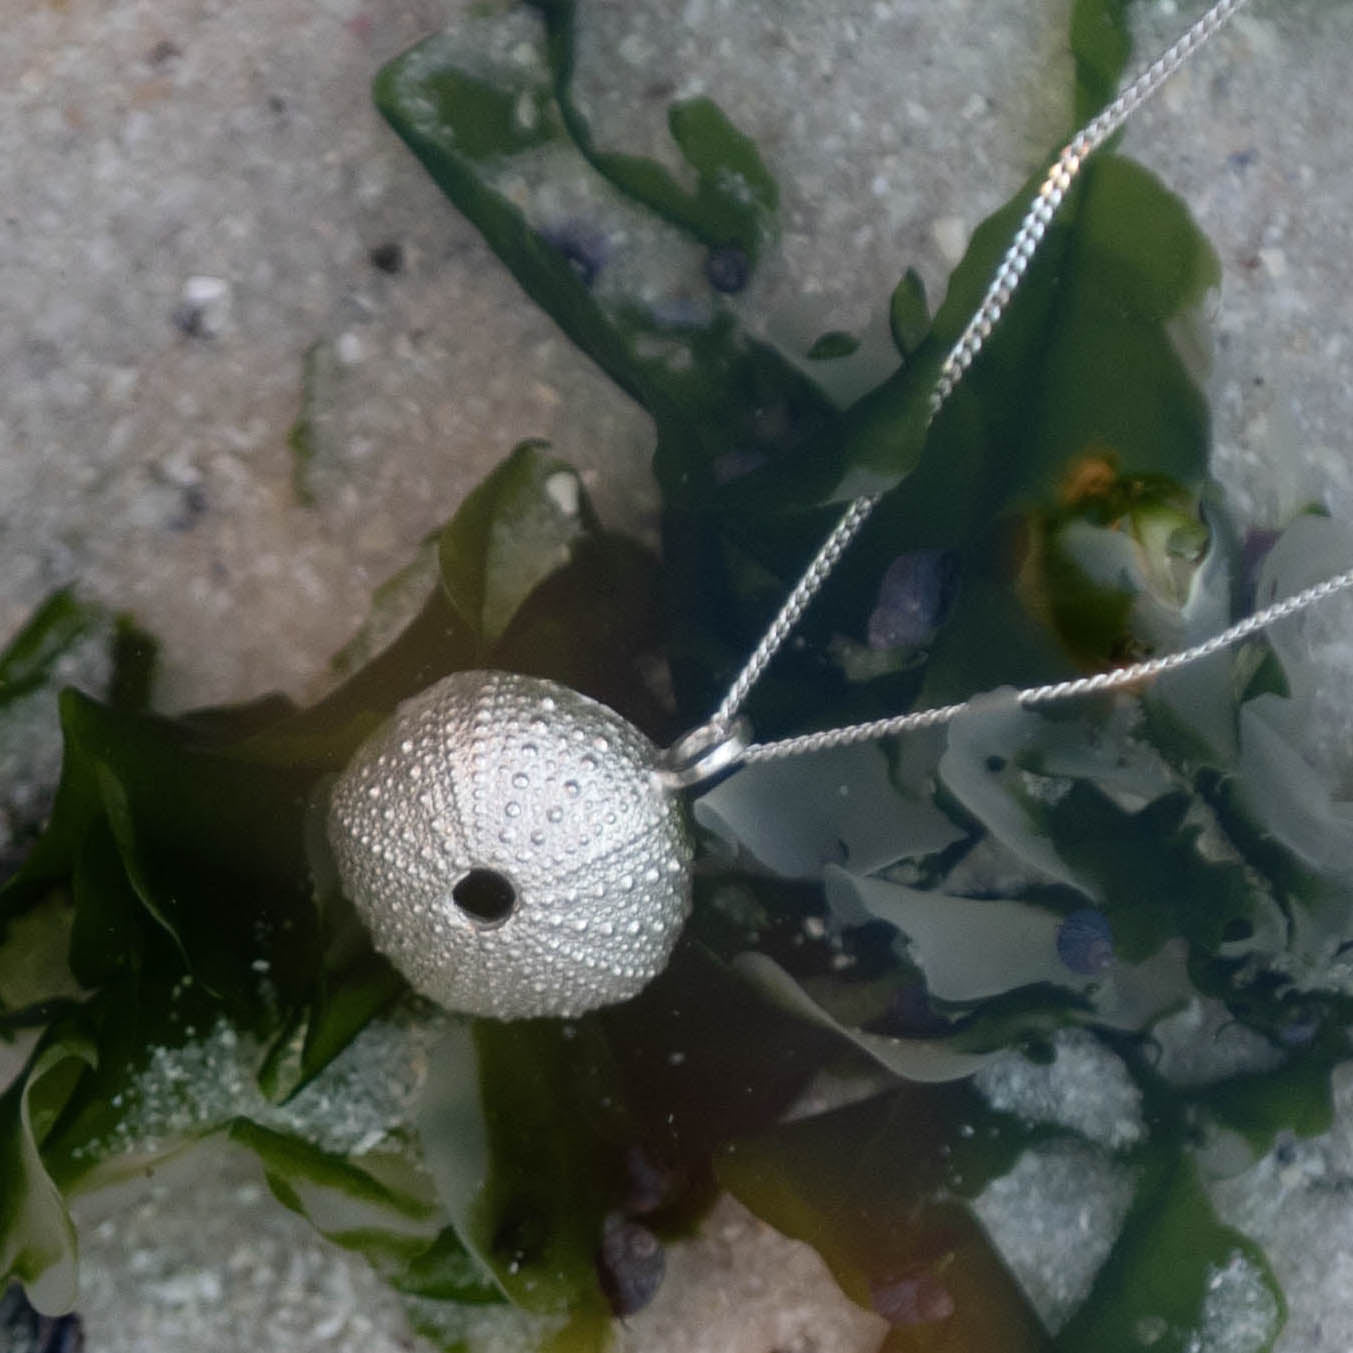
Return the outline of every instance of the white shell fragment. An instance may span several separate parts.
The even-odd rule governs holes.
[[[376,945],[418,990],[452,1010],[505,1019],[572,1016],[632,997],[663,969],[690,908],[690,848],[678,797],[663,790],[657,778],[658,748],[613,710],[552,682],[498,672],[454,673],[400,706],[390,724],[361,747],[333,789],[327,832],[345,891],[362,915]]]

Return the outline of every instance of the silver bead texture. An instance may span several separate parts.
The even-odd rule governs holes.
[[[639,730],[608,708],[556,683],[500,672],[454,673],[399,707],[390,723],[361,747],[332,789],[327,830],[343,887],[369,928],[374,943],[418,990],[451,1010],[504,1019],[573,1016],[632,997],[663,969],[690,908],[690,847],[679,798],[659,783],[660,751]]]

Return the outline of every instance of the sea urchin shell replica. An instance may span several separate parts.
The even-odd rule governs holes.
[[[333,789],[327,832],[344,888],[364,919],[377,946],[418,990],[452,1010],[506,1019],[573,1015],[630,998],[662,970],[689,910],[689,847],[679,800],[657,781],[658,749],[628,721],[594,701],[549,681],[496,672],[456,672],[400,706],[391,722],[360,748]]]

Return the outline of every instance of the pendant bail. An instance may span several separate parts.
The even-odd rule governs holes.
[[[738,717],[726,723],[711,721],[687,732],[661,754],[656,776],[663,788],[672,791],[684,789],[712,780],[742,762],[751,737],[750,724],[744,717]]]

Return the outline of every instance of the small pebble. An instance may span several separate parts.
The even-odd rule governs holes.
[[[937,1323],[953,1315],[956,1309],[953,1297],[940,1281],[930,1274],[924,1273],[887,1283],[871,1285],[871,1302],[876,1312],[896,1328]]]
[[[352,331],[345,331],[338,338],[335,344],[335,354],[341,366],[350,367],[358,365],[362,360],[365,354],[362,342],[358,334]]]
[[[931,236],[946,263],[950,266],[956,266],[962,259],[966,250],[968,238],[968,232],[963,220],[954,216],[945,216],[934,221],[931,227]]]
[[[211,276],[197,275],[188,278],[183,285],[173,319],[176,326],[187,336],[210,339],[220,336],[228,326],[232,299],[230,284],[223,279]]]
[[[1066,967],[1077,974],[1092,976],[1103,972],[1113,965],[1115,959],[1111,926],[1106,917],[1094,908],[1082,908],[1067,915],[1057,928],[1056,941],[1058,956]]]
[[[750,260],[745,250],[735,245],[726,245],[710,250],[705,263],[705,275],[711,286],[725,294],[736,294],[745,288],[750,277],[751,269]]]
[[[665,1252],[660,1240],[650,1231],[617,1211],[608,1213],[603,1223],[602,1240],[596,1259],[599,1281],[615,1315],[622,1317],[633,1314],[647,1306],[656,1294],[665,1274]]]
[[[401,273],[405,265],[405,253],[402,245],[395,241],[386,241],[369,249],[368,257],[370,264],[379,271],[391,275]]]
[[[155,44],[148,53],[146,59],[148,64],[154,67],[163,67],[182,55],[182,50],[172,40],[164,39]]]
[[[1287,275],[1287,262],[1285,252],[1280,247],[1269,247],[1259,249],[1258,256],[1262,265],[1267,273],[1275,280],[1282,280]]]
[[[889,565],[880,583],[876,605],[868,620],[867,633],[869,648],[877,650],[925,645],[948,617],[959,588],[959,564],[957,554],[949,550],[923,549],[900,555]]]

